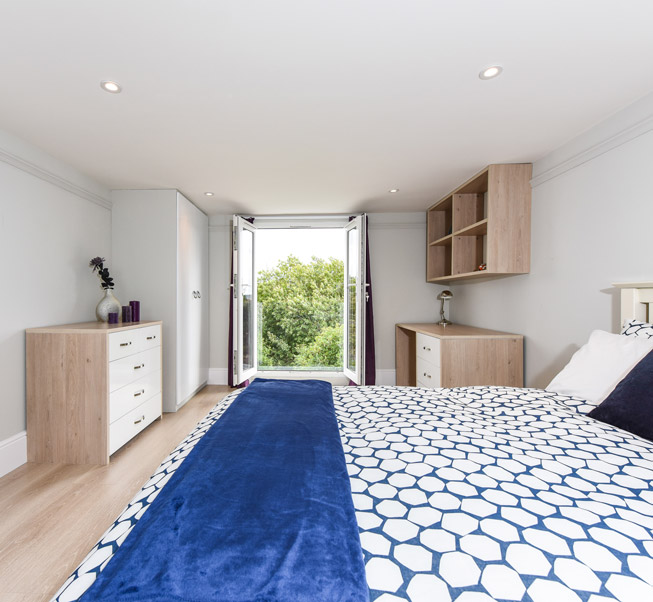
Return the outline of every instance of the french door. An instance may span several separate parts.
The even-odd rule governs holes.
[[[257,227],[241,216],[233,215],[233,322],[232,326],[233,338],[233,383],[239,384],[253,377],[257,370],[258,351],[257,346],[257,316],[255,252]],[[344,302],[343,373],[356,384],[364,384],[365,308],[366,298],[366,265],[365,246],[366,234],[365,215],[359,215],[344,226],[346,252],[344,266]]]
[[[256,227],[240,216],[233,216],[233,286],[232,290],[233,298],[233,356],[234,385],[239,384],[253,377],[257,369],[257,320],[255,254],[255,237]]]
[[[344,360],[343,373],[351,380],[357,384],[364,384],[365,305],[366,301],[366,267],[365,244],[366,231],[365,216],[360,215],[350,221],[345,228],[346,234],[346,252],[344,270],[344,345],[343,356]]]

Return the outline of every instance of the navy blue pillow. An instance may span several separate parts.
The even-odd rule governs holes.
[[[653,351],[651,351],[638,363],[601,404],[588,413],[588,416],[638,435],[649,440],[653,441]]]

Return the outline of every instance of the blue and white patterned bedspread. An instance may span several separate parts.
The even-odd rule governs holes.
[[[490,387],[447,389],[423,389],[403,387],[334,387],[334,400],[350,474],[371,598],[379,602],[490,602],[494,600],[522,600],[534,602],[603,601],[653,602],[653,444],[585,416],[583,401],[539,390]],[[76,601],[94,580],[191,448],[237,397],[237,393],[224,398],[164,462],[54,598],[59,602]]]
[[[421,389],[388,387],[334,388],[334,397],[349,469],[372,599],[382,602],[398,600],[476,602],[496,600],[530,600],[534,602],[601,601],[614,600],[638,602],[653,601],[653,444],[577,413],[576,408],[586,409],[581,401],[538,390],[485,387],[450,389]]]

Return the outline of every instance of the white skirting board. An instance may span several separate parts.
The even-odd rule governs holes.
[[[0,442],[0,477],[12,471],[27,462],[27,440],[26,431],[23,431]]]
[[[207,384],[212,385],[228,385],[228,368],[209,368],[209,371]]]
[[[227,385],[228,371],[226,368],[209,368],[208,383],[210,385]],[[376,385],[395,385],[395,369],[380,369],[376,371]]]

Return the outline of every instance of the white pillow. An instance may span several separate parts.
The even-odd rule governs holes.
[[[653,338],[653,325],[648,323],[633,319],[626,322],[625,323],[622,330],[622,334],[628,336],[637,336],[649,338]]]
[[[646,354],[653,349],[653,339],[618,335],[598,330],[594,330],[591,334],[587,343],[574,354],[569,362],[545,389],[549,391],[582,398],[594,405],[598,405],[610,394],[615,387]]]

